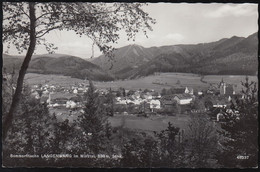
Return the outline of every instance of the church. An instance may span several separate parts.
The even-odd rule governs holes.
[[[226,84],[223,79],[223,77],[219,85],[219,87],[220,95],[231,96],[231,95],[235,95],[235,92],[233,88],[233,85],[229,84]]]

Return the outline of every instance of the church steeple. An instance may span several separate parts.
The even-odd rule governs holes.
[[[222,77],[222,79],[219,86],[220,88],[220,93],[221,95],[225,95],[226,93],[226,84],[223,79]]]
[[[222,76],[222,79],[220,83],[220,86],[224,84],[224,81]]]

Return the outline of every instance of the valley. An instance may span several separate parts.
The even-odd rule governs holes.
[[[112,90],[116,90],[121,87],[130,90],[149,89],[153,89],[160,92],[164,88],[169,88],[173,87],[177,88],[186,87],[190,87],[200,89],[205,89],[211,85],[209,84],[215,85],[219,84],[222,78],[226,83],[235,85],[235,91],[241,91],[241,81],[245,81],[245,75],[205,75],[203,79],[204,82],[201,82],[201,76],[196,74],[186,73],[161,73],[145,77],[129,80],[107,81],[108,82],[102,81],[95,81],[93,82],[96,88],[101,89],[107,89],[111,88]],[[74,85],[76,83],[84,83],[88,84],[88,81],[67,76],[57,75],[46,75],[42,74],[28,73],[25,78],[25,83],[28,83],[30,85],[43,84],[47,83],[51,85],[68,86]],[[249,76],[249,80],[256,81],[257,83],[258,79],[257,76]]]

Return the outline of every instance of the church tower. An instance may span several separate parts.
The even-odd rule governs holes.
[[[220,95],[225,95],[226,93],[226,84],[223,80],[223,77],[220,83]]]
[[[47,103],[50,105],[51,103],[51,93],[49,93],[49,96],[46,102]]]
[[[188,94],[190,92],[188,88],[186,86],[184,93]]]

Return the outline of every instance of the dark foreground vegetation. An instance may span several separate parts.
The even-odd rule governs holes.
[[[187,167],[203,167],[207,168],[230,167],[257,167],[257,154],[258,148],[257,144],[258,126],[257,122],[258,116],[257,90],[255,83],[251,83],[247,80],[243,84],[244,88],[243,93],[246,96],[244,100],[238,100],[232,103],[232,112],[225,114],[225,122],[222,122],[220,129],[216,128],[213,122],[204,114],[193,114],[189,123],[188,130],[185,134],[178,128],[169,123],[165,130],[151,134],[141,131],[136,131],[125,128],[122,126],[112,127],[106,118],[114,112],[111,108],[105,107],[103,100],[99,97],[91,81],[88,92],[84,96],[86,102],[84,111],[72,124],[67,120],[62,122],[58,122],[55,114],[50,114],[46,104],[42,104],[36,99],[30,95],[29,88],[25,87],[23,90],[23,97],[13,124],[7,138],[3,143],[3,165],[6,167],[40,167],[52,166],[69,167],[170,167],[174,168]],[[10,87],[8,87],[8,79],[3,83],[3,97],[11,97]],[[3,118],[4,118],[11,100],[5,99],[3,106]],[[239,111],[239,115],[234,113],[235,112]],[[109,105],[109,100],[105,102]]]

